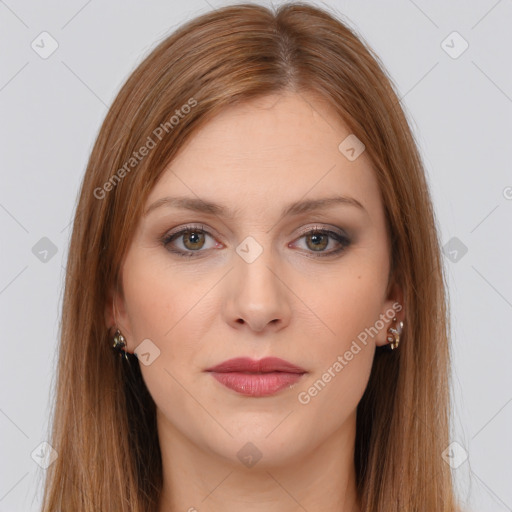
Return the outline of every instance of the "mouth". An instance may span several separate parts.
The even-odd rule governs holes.
[[[206,370],[220,383],[226,387],[242,395],[254,397],[262,397],[272,395],[285,388],[289,388],[298,382],[307,371],[287,361],[277,358],[265,358],[258,361],[247,358],[231,359]]]

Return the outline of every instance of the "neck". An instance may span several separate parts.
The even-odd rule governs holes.
[[[322,510],[328,512],[360,512],[361,508],[357,494],[354,462],[355,416],[345,422],[343,427],[319,446],[312,443],[309,450],[297,455],[291,460],[269,463],[264,456],[252,467],[246,467],[236,459],[232,460],[202,449],[185,437],[160,417],[159,422],[159,437],[162,455],[163,473],[163,485],[158,512],[180,512],[189,511],[226,512],[242,510],[246,512],[295,512],[307,510]]]

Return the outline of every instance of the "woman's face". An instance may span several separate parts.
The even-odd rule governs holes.
[[[350,132],[325,104],[310,96],[291,94],[269,97],[227,109],[195,134],[167,169],[148,197],[144,216],[140,222],[122,268],[122,293],[116,300],[117,323],[126,338],[128,352],[137,352],[144,380],[156,404],[160,440],[175,445],[186,445],[237,463],[253,456],[270,465],[300,460],[338,432],[354,433],[356,408],[367,384],[376,345],[383,345],[401,295],[387,295],[390,249],[378,185],[366,153],[350,137]],[[256,361],[269,357],[280,358],[303,370],[299,373],[277,372],[280,368],[269,366],[270,374],[236,372],[218,373],[206,370],[234,358],[249,358]],[[337,196],[347,200],[320,202]]]

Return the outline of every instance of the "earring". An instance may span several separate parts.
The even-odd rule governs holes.
[[[128,356],[126,350],[125,352],[124,348],[126,345],[126,341],[119,329],[116,329],[116,331],[113,338],[113,343],[112,347],[115,352],[125,359],[128,360]]]
[[[403,324],[404,325],[402,321],[400,321],[397,329],[390,327],[387,332],[391,333],[387,336],[387,339],[390,350],[395,350],[398,346],[400,341],[400,337],[402,333],[403,328]],[[397,321],[396,316],[394,319],[393,317],[393,322]]]

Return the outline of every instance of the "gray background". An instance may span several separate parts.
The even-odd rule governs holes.
[[[423,155],[434,200],[449,278],[454,364],[452,384],[455,406],[450,464],[468,511],[512,511],[512,411],[511,342],[512,314],[512,173],[511,169],[512,87],[512,2],[489,0],[462,2],[396,0],[386,1],[327,1],[376,51],[396,83]],[[1,244],[0,291],[2,354],[0,361],[0,511],[37,511],[41,497],[42,470],[34,461],[46,436],[67,247],[76,196],[97,131],[121,84],[154,45],[187,19],[229,3],[215,0],[165,1],[87,1],[49,2],[0,0],[0,165],[1,173],[0,204]],[[34,40],[39,52],[50,49],[50,39],[40,40],[45,30],[58,42],[58,49],[45,60],[30,46]],[[460,54],[466,40],[470,47]]]

